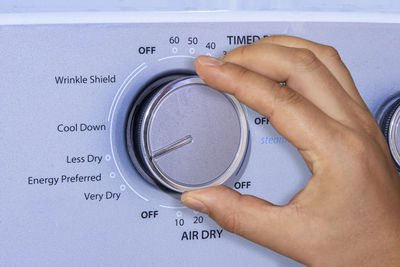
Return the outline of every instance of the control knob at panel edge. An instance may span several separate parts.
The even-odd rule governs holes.
[[[390,150],[398,171],[400,171],[400,97],[394,97],[387,102],[382,111],[382,115],[379,122],[382,131],[388,143]]]

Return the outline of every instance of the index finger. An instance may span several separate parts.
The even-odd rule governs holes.
[[[195,64],[196,71],[203,80],[212,87],[216,89],[233,95],[240,101],[261,114],[269,118],[275,129],[291,142],[295,146],[303,152],[306,151],[311,152],[303,154],[307,162],[313,162],[317,154],[327,150],[327,146],[334,145],[332,135],[338,132],[333,128],[340,127],[338,123],[324,113],[308,100],[293,90],[257,73],[251,71],[235,64],[221,61],[217,59],[204,56],[201,56],[196,59]]]

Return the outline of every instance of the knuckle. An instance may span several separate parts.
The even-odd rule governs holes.
[[[233,89],[231,93],[231,94],[237,98],[241,98],[242,94],[244,94],[245,93],[243,89],[240,85],[241,84],[243,84],[243,81],[251,81],[251,77],[250,76],[252,75],[251,71],[245,68],[239,68],[235,74],[235,78],[232,80],[233,84]]]
[[[250,75],[250,71],[246,68],[238,68],[236,75],[238,76],[236,76],[238,80],[244,80],[248,79]]]
[[[221,227],[222,227],[228,231],[236,234],[240,234],[242,232],[241,227],[242,229],[241,225],[239,215],[237,211],[236,210],[232,210],[222,219],[221,223]]]
[[[229,93],[239,99],[244,93],[245,95],[245,91],[242,85],[243,84],[249,81],[251,81],[251,77],[250,76],[252,75],[251,71],[245,68],[241,67],[229,68],[222,70],[225,72],[231,77],[232,77],[228,82],[230,90],[230,92]]]
[[[298,200],[298,199],[300,195],[298,194],[296,194],[296,195],[286,207],[285,206],[287,213],[288,211],[290,215],[293,215],[297,218],[301,218],[306,216],[305,210]]]
[[[328,59],[332,59],[341,61],[340,55],[339,53],[334,47],[325,45],[322,48],[321,52],[322,56],[323,57]]]
[[[283,86],[277,83],[274,88],[275,94],[274,100],[275,104],[280,105],[284,104],[285,105],[295,105],[299,103],[303,100],[302,96],[293,90],[285,86]]]
[[[311,50],[303,48],[298,48],[294,50],[292,59],[295,66],[300,68],[306,70],[310,71],[319,67],[321,64],[317,57],[316,56]]]
[[[250,45],[245,45],[238,47],[231,51],[229,54],[224,57],[229,60],[230,59],[234,59],[236,57],[242,57],[247,55],[249,51],[250,47]]]
[[[237,201],[235,206],[225,214],[224,213],[224,217],[220,220],[219,224],[225,229],[230,232],[240,235],[244,235],[246,232],[246,217],[244,212],[243,207],[247,207],[249,205],[249,201],[251,201],[252,197],[248,195],[237,195]]]

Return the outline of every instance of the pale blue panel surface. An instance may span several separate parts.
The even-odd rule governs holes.
[[[143,86],[155,77],[173,69],[193,69],[193,56],[209,53],[216,57],[236,47],[227,36],[262,36],[266,34],[286,34],[299,36],[336,47],[352,74],[361,94],[374,114],[390,97],[399,93],[400,45],[400,23],[266,22],[252,22],[206,23],[157,23],[26,25],[18,26],[10,25],[0,26],[0,115],[0,266],[228,266],[268,266],[281,267],[301,265],[280,255],[226,232],[217,238],[184,239],[184,233],[222,230],[206,215],[202,224],[194,224],[193,217],[201,215],[180,206],[176,194],[165,192],[142,179],[132,166],[126,151],[124,138],[126,114],[135,96]],[[242,193],[255,195],[277,204],[286,204],[307,182],[310,174],[296,149],[280,137],[270,124],[256,124],[260,115],[246,108],[246,114],[250,131],[250,146],[247,163],[242,171],[239,182],[251,182],[251,187],[239,189]],[[61,76],[116,76],[115,83],[59,84],[55,79]],[[31,178],[59,178],[76,175],[95,176],[102,180],[78,183],[59,180],[58,184],[40,183],[32,184]],[[83,124],[104,125],[105,129],[100,131],[59,132],[59,125]],[[101,162],[70,163],[72,157],[88,158],[88,154],[104,158]],[[88,199],[89,194],[105,194],[111,192],[120,198]],[[155,46],[157,53],[145,55],[138,53],[140,46]],[[157,217],[143,220],[142,213],[158,211]],[[195,35],[200,40],[197,46],[188,45],[187,39]],[[180,36],[181,43],[172,45],[169,40],[171,36]],[[215,42],[216,50],[207,49],[207,42]],[[177,226],[176,219],[185,219],[185,226]],[[230,179],[227,185],[232,187],[234,183]]]

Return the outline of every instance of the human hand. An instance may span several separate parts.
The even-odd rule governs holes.
[[[184,193],[181,200],[184,205],[207,214],[225,229],[308,265],[314,266],[400,266],[400,179],[383,136],[375,120],[360,96],[350,74],[335,49],[299,38],[286,36],[270,36],[251,45],[239,47],[220,59],[201,56],[196,59],[195,68],[200,77],[213,88],[233,95],[240,101],[269,119],[275,129],[298,149],[312,173],[309,183],[286,206],[277,206],[256,197],[241,194],[225,186],[218,186]],[[280,85],[279,81],[286,81],[286,86]]]

